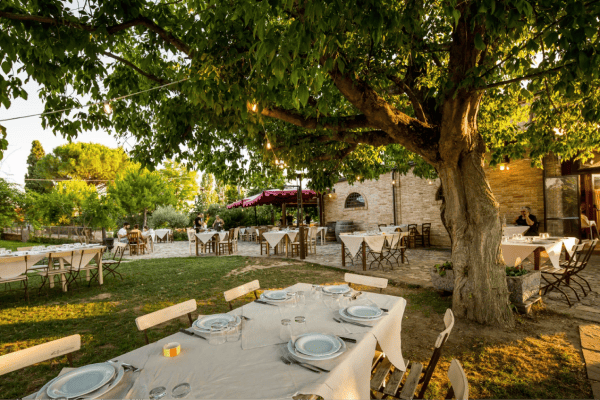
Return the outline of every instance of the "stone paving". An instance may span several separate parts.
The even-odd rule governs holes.
[[[347,259],[346,267],[342,267],[340,243],[329,242],[318,246],[316,255],[308,254],[306,258],[307,262],[340,268],[364,274],[388,278],[392,283],[414,285],[425,287],[432,287],[429,269],[434,265],[449,260],[451,255],[450,250],[446,248],[427,248],[407,249],[408,263],[396,265],[393,270],[374,270],[362,271],[362,265],[359,259],[353,264]],[[590,321],[600,322],[600,255],[593,255],[581,276],[588,280],[592,289],[590,293],[579,301],[571,295],[573,306],[569,307],[561,294],[557,292],[551,292],[542,299],[547,307],[557,312],[569,314],[574,317]],[[123,257],[129,259],[148,259],[159,258],[188,257],[195,254],[195,248],[191,254],[188,242],[176,242],[172,243],[159,243],[155,245],[155,252],[144,255]],[[236,255],[254,257],[268,257],[260,254],[260,248],[257,243],[240,241]],[[270,258],[285,258],[282,254]]]

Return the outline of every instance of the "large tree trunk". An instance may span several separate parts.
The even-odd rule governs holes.
[[[442,210],[442,219],[451,238],[452,244],[452,260],[455,278],[453,300],[453,310],[457,316],[465,318],[489,325],[512,326],[514,321],[509,305],[504,263],[501,255],[500,246],[502,234],[498,207],[489,185],[483,168],[485,145],[481,136],[477,131],[476,118],[481,96],[472,94],[445,101],[443,112],[443,119],[439,152],[442,159],[436,166],[442,184],[444,199]]]

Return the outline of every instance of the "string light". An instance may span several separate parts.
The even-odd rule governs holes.
[[[272,147],[270,142],[268,141],[267,140],[266,148],[270,150]]]
[[[103,106],[104,112],[109,115],[112,114],[113,111],[112,106],[110,102],[105,102]]]
[[[433,183],[433,181],[429,179],[428,182],[429,185],[432,185]]]
[[[499,169],[502,171],[506,170],[504,169],[506,168],[504,164],[500,164]]]
[[[394,179],[392,182],[393,187],[394,186],[396,185],[396,181]]]

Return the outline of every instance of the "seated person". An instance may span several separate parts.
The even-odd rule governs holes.
[[[119,230],[117,234],[118,236],[118,241],[122,243],[128,243],[127,233],[130,226],[131,225],[127,222],[124,222],[123,227]]]
[[[220,215],[216,215],[215,220],[213,224],[213,228],[219,231],[224,227],[224,221],[218,216]]]
[[[147,225],[146,225],[143,227],[142,236],[143,237],[145,238],[151,236],[152,232],[153,234],[153,229],[149,229]]]
[[[515,219],[515,224],[522,226],[529,226],[529,229],[525,232],[524,236],[538,236],[539,223],[536,217],[530,213],[531,211],[529,207],[521,207],[521,215]]]
[[[202,227],[203,227],[204,223],[204,217],[203,213],[198,213],[196,218],[194,220],[194,227],[197,234]]]
[[[134,226],[134,230],[133,228],[129,233],[138,233],[141,237],[141,233],[142,233],[139,229],[139,225],[137,224],[135,224]]]
[[[286,221],[288,226],[292,226],[293,224],[294,217],[289,213],[288,214],[286,217]]]

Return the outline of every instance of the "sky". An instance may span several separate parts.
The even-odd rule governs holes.
[[[1,122],[7,131],[8,148],[0,162],[0,177],[23,186],[26,172],[27,174],[27,158],[30,152],[32,140],[39,140],[46,153],[50,153],[55,147],[68,143],[59,133],[57,137],[51,129],[43,129],[41,117],[30,117],[30,118]],[[28,101],[21,98],[12,101],[11,107],[7,110],[0,104],[0,120],[8,118],[40,113],[44,111],[44,105],[38,94],[40,86],[32,80],[23,87],[28,92]],[[89,142],[101,144],[115,148],[122,144],[125,150],[130,150],[131,146],[118,141],[116,137],[105,131],[86,131],[72,141],[77,142]],[[23,81],[26,76],[22,76]]]

